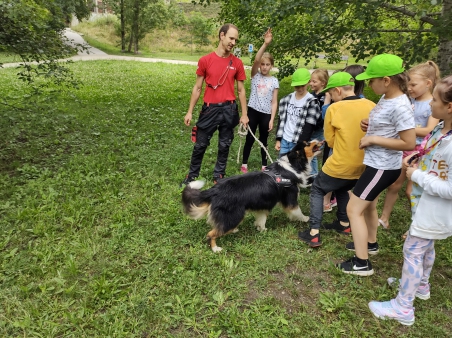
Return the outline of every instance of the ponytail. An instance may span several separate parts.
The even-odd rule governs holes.
[[[401,91],[409,97],[408,89],[408,85],[409,77],[406,71],[389,77],[391,80],[391,82],[395,83],[400,89]]]

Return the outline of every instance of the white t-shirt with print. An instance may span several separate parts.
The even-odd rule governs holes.
[[[292,140],[296,129],[297,123],[299,121],[303,106],[305,105],[308,99],[313,98],[313,95],[307,92],[305,96],[298,100],[296,98],[296,93],[294,92],[291,97],[290,102],[287,108],[287,117],[286,122],[284,126],[284,130],[283,137],[286,140]]]
[[[248,106],[262,113],[271,114],[271,107],[274,89],[279,89],[279,82],[275,77],[271,76],[267,77],[258,72],[251,80],[251,92],[248,104]]]
[[[385,99],[383,95],[377,104],[370,113],[369,118],[369,124],[366,136],[378,136],[386,138],[400,139],[398,133],[402,131],[415,128],[414,114],[412,106],[410,101],[406,95],[402,95],[392,99]],[[365,154],[363,163],[368,166],[378,169],[387,170],[393,170],[400,169],[402,165],[402,151],[392,150],[377,145],[373,145],[365,148]]]

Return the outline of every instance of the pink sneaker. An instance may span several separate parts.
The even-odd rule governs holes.
[[[416,292],[415,297],[420,299],[422,300],[426,300],[430,299],[430,285],[428,282],[428,284],[421,286],[419,286]],[[398,279],[394,277],[389,277],[387,280],[388,285],[391,287],[397,287],[397,289],[401,289],[400,288],[401,279]]]
[[[337,206],[337,202],[336,198],[333,198],[330,203],[331,205],[331,207],[336,207]]]
[[[267,167],[266,166],[262,166],[261,170],[264,171]]]
[[[387,319],[392,319],[396,320],[402,324],[409,326],[413,325],[415,321],[414,312],[414,308],[404,311],[401,310],[394,299],[384,302],[371,301],[368,305],[370,310],[376,317],[384,320]]]
[[[242,173],[246,174],[248,171],[247,167],[243,166],[242,165],[240,169]]]
[[[430,299],[430,284],[425,284],[427,285],[419,286],[416,292],[415,297],[423,300],[427,300]]]

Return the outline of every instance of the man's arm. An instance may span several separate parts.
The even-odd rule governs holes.
[[[187,114],[185,115],[184,120],[185,125],[189,126],[192,119],[193,110],[201,94],[204,78],[203,76],[197,75],[196,82],[193,88],[190,100],[190,102]]]
[[[247,114],[247,106],[245,89],[244,85],[244,81],[237,81],[237,87],[238,95],[241,107],[241,114],[240,123],[242,123],[246,128],[249,121]]]

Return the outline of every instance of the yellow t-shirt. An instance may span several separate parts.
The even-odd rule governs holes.
[[[324,124],[324,137],[329,147],[333,149],[333,153],[327,160],[322,169],[323,172],[331,177],[343,179],[358,179],[364,171],[365,167],[363,163],[364,155],[364,150],[359,148],[360,139],[366,134],[360,128],[360,121],[369,117],[369,114],[375,105],[372,101],[362,98],[360,99],[347,99],[334,103],[327,109]]]

